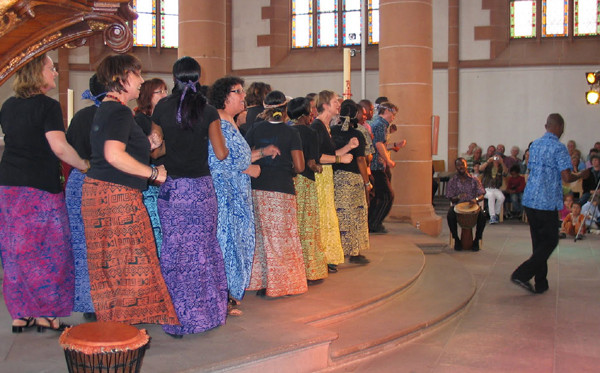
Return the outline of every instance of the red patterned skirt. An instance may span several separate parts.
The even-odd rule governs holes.
[[[142,195],[139,190],[121,185],[93,179],[86,177],[82,189],[82,215],[85,229],[92,300],[98,321],[113,321],[133,324],[142,323],[179,324],[170,296],[161,273],[152,229],[147,211],[142,201]]]
[[[304,293],[308,290],[302,251],[297,228],[296,203],[295,195],[270,191],[252,190],[255,219],[256,244],[250,283],[247,289],[252,290],[266,289],[266,295],[272,297]]]

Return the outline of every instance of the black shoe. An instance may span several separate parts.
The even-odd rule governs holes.
[[[26,329],[32,327],[36,325],[34,317],[25,317],[17,319],[25,323],[24,325],[12,325],[12,333],[22,333],[24,329]]]
[[[371,262],[363,255],[357,255],[355,256],[350,256],[349,258],[349,262],[355,264],[365,265]]]
[[[567,237],[566,234],[567,233],[561,232],[559,234],[559,239],[565,239]]]
[[[258,296],[262,296],[262,297],[266,296],[266,288],[262,289],[261,289],[256,292],[257,297]]]
[[[455,239],[454,250],[457,251],[462,251],[463,249],[461,244],[460,239]]]
[[[39,333],[45,332],[46,329],[63,332],[65,329],[71,327],[71,325],[62,323],[62,322],[55,317],[41,317],[38,319],[43,319],[49,324],[47,325],[40,325],[36,319],[37,331]],[[55,326],[54,322],[58,320],[58,324]]]
[[[535,293],[537,294],[541,294],[545,292],[549,289],[548,285],[542,286],[538,286],[536,283],[535,288]]]
[[[307,284],[308,286],[320,284],[325,281],[322,279],[317,279],[315,280],[307,280]]]
[[[511,281],[515,284],[523,288],[531,293],[536,293],[535,289],[529,281],[524,281],[517,278],[518,277],[511,276]]]
[[[90,321],[97,321],[97,318],[95,313],[93,312],[84,312],[83,316],[85,320]]]
[[[328,273],[336,273],[338,272],[337,265],[333,264],[329,264],[327,265],[328,267]]]
[[[473,242],[472,246],[472,250],[474,251],[478,251],[480,250],[479,243],[479,239],[475,239]]]
[[[166,334],[175,339],[182,339],[183,337],[183,335],[178,334],[174,334],[166,332],[165,332]]]

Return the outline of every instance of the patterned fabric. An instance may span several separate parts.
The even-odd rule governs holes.
[[[88,270],[87,251],[83,221],[81,214],[81,197],[83,181],[86,176],[77,169],[72,169],[66,185],[65,194],[66,205],[68,213],[69,223],[71,234],[71,244],[73,252],[75,273],[75,294],[73,311],[93,313],[94,309],[90,291],[90,283]]]
[[[241,172],[249,168],[251,157],[251,150],[239,131],[229,121],[221,120],[221,128],[226,141],[226,145],[229,150],[229,155],[222,162],[216,158],[212,145],[209,143],[209,156],[208,160],[218,203],[218,213],[217,236],[223,254],[229,292],[230,296],[239,300],[243,298],[245,289],[249,285],[255,246],[255,233],[250,176]]]
[[[319,208],[319,218],[322,246],[326,256],[328,264],[339,264],[344,262],[344,253],[341,244],[338,219],[335,207],[334,197],[333,172],[331,165],[322,165],[323,171],[315,174],[315,179],[316,183]]]
[[[73,306],[74,280],[73,258],[70,243],[69,225],[63,193],[55,194],[29,187],[16,187],[0,186],[0,255],[4,272],[3,283],[3,293],[7,309],[13,319],[24,317],[65,317],[70,315]]]
[[[485,190],[482,185],[478,178],[469,175],[465,178],[458,175],[454,175],[449,181],[447,185],[446,196],[449,200],[450,199],[460,196],[462,194],[463,196],[459,198],[458,203],[472,200],[477,197],[485,194]]]
[[[371,163],[371,170],[384,170],[385,168],[384,164],[380,160],[379,153],[376,144],[379,142],[386,144],[387,140],[387,136],[388,132],[389,122],[382,117],[378,116],[371,122],[371,127],[373,135],[373,143],[375,151],[373,155],[373,159]]]
[[[339,228],[342,247],[345,255],[353,256],[358,255],[369,248],[368,213],[368,209],[362,175],[341,170],[336,170],[334,176],[335,205],[339,222]]]
[[[98,321],[113,321],[131,324],[143,323],[178,324],[178,320],[168,291],[160,271],[155,244],[148,215],[143,203],[141,194],[138,189],[85,177],[82,191],[82,213],[85,229],[92,300]]]
[[[585,217],[581,212],[575,219],[572,214],[567,215],[565,219],[562,224],[561,231],[567,234],[567,235],[574,236],[578,234],[586,234]]]
[[[142,192],[143,202],[147,210],[149,215],[153,233],[155,239],[157,250],[157,255],[160,259],[160,254],[162,243],[162,233],[160,219],[158,214],[157,203],[158,196],[159,192],[159,186],[149,185],[147,189]]]
[[[158,201],[158,210],[162,224],[163,240],[160,263],[162,271],[174,304],[181,326],[171,325],[163,325],[163,330],[168,333],[181,335],[202,332],[225,323],[227,308],[227,284],[222,253],[217,238],[217,202],[211,176],[196,178],[170,178],[161,186]]]
[[[252,189],[256,231],[256,245],[250,284],[247,290],[255,290],[266,289],[266,296],[274,297],[304,293],[308,290],[301,245],[297,229],[296,200],[295,195],[277,192],[257,190]]]
[[[327,260],[322,245],[320,229],[318,202],[316,182],[309,179],[301,175],[297,175],[295,179],[295,184],[297,207],[297,218],[299,237],[301,242],[307,280],[316,280],[328,277]]]
[[[572,169],[571,161],[566,146],[560,142],[557,136],[547,131],[542,137],[534,141],[530,147],[528,167],[530,171],[523,197],[523,205],[534,209],[551,211],[563,209],[563,202],[561,171],[568,169]]]

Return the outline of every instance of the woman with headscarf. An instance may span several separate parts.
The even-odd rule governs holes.
[[[297,129],[301,137],[305,162],[304,172],[298,174],[294,179],[296,193],[298,229],[302,248],[307,280],[309,285],[317,283],[328,276],[327,260],[321,241],[317,192],[314,174],[322,172],[322,167],[317,160],[319,156],[318,147],[318,138],[316,132],[310,128],[311,120],[311,104],[309,98],[299,97],[291,100],[288,105],[287,111],[289,118],[296,124],[292,127]]]
[[[359,144],[357,139],[350,139],[347,145],[337,151],[330,135],[330,121],[339,114],[340,104],[336,92],[325,90],[319,93],[317,97],[317,107],[318,115],[310,127],[317,132],[319,143],[319,154],[318,163],[322,165],[322,172],[315,175],[318,197],[320,230],[323,249],[326,255],[329,272],[333,273],[337,272],[337,265],[344,262],[344,252],[341,244],[339,226],[334,199],[333,169],[331,164],[350,163],[354,156],[348,152]]]
[[[140,90],[140,94],[137,100],[137,107],[134,109],[135,115],[134,119],[148,137],[152,134],[153,129],[160,134],[156,135],[162,137],[162,133],[157,125],[152,123],[151,117],[157,103],[168,94],[166,82],[159,78],[153,78],[142,83]],[[157,248],[157,254],[160,259],[160,251],[162,243],[162,234],[160,220],[158,215],[157,202],[159,187],[156,185],[149,184],[147,189],[142,192],[143,196],[143,202],[148,211]],[[164,155],[164,143],[163,143],[151,153],[151,164],[157,165],[161,162],[152,159]]]
[[[161,273],[148,214],[142,200],[142,191],[150,183],[165,181],[167,174],[163,166],[152,167],[148,164],[151,148],[149,139],[135,121],[131,110],[125,104],[137,98],[142,82],[140,61],[134,55],[109,55],[98,65],[97,72],[98,80],[109,90],[95,115],[90,136],[92,153],[90,169],[84,181],[82,192],[82,215],[84,220],[92,298],[97,319],[101,321],[113,321],[133,324],[142,323],[179,324],[168,290]]]
[[[222,131],[218,111],[208,104],[206,98],[200,91],[201,68],[197,61],[190,57],[182,57],[173,64],[174,89],[170,95],[158,103],[152,116],[152,121],[162,128],[166,153],[162,160],[170,175],[161,187],[158,198],[158,210],[162,226],[163,240],[161,252],[161,268],[174,303],[181,325],[164,325],[162,330],[175,338],[181,338],[186,334],[200,333],[225,323],[227,311],[227,283],[222,252],[217,237],[217,200],[208,163],[209,140],[217,159],[224,160],[229,154]]]
[[[286,124],[286,117],[287,98],[281,91],[272,91],[266,97],[264,103],[265,111],[261,115],[265,120],[254,124],[245,138],[252,149],[259,150],[260,154],[264,154],[264,149],[270,145],[275,145],[281,152],[275,157],[264,157],[254,162],[262,167],[260,177],[252,179],[252,190],[255,220],[256,238],[256,245],[249,290],[258,290],[257,295],[276,297],[303,293],[307,291],[307,283],[297,225],[295,188],[293,178],[295,173],[304,171],[304,160],[301,140],[297,130]]]
[[[84,313],[84,318],[88,320],[95,320],[94,308],[91,297],[86,245],[83,220],[81,214],[81,204],[82,188],[85,174],[75,168],[70,171],[65,190],[66,202],[71,233],[71,242],[73,253],[75,269],[75,294],[73,311]],[[106,88],[98,82],[97,75],[93,74],[89,81],[89,90],[82,92],[82,99],[92,100],[94,104],[79,110],[73,117],[66,134],[67,141],[72,145],[82,159],[91,159],[91,153],[90,132],[94,116],[106,93]]]
[[[245,109],[244,101],[245,93],[243,87],[244,82],[241,78],[229,76],[217,80],[210,89],[210,103],[216,107],[220,117],[222,130],[229,153],[226,159],[220,160],[216,157],[213,147],[209,144],[209,164],[218,202],[218,228],[217,235],[224,258],[228,285],[229,297],[228,311],[232,315],[241,315],[241,310],[235,308],[240,302],[244,295],[245,289],[249,285],[255,246],[255,235],[251,185],[250,177],[259,177],[261,167],[250,163],[262,157],[259,149],[251,150],[235,123],[233,117]],[[271,146],[263,150],[262,156],[275,156],[279,154],[277,147]]]
[[[353,100],[346,100],[341,103],[339,125],[331,126],[331,135],[337,149],[344,147],[352,138],[358,139],[359,145],[350,151],[353,156],[352,162],[345,164],[334,164],[334,187],[335,201],[342,247],[344,251],[344,255],[349,257],[350,263],[359,264],[366,264],[370,262],[361,253],[369,248],[368,215],[367,196],[372,188],[367,171],[364,151],[366,142],[363,136],[356,128],[358,121],[357,115],[359,107]]]
[[[13,86],[15,96],[5,101],[0,112],[0,121],[4,135],[5,149],[0,164],[0,251],[3,269],[3,293],[5,302],[12,319],[12,333],[21,333],[23,329],[37,325],[40,332],[49,329],[61,331],[67,326],[56,318],[69,316],[73,308],[74,278],[73,258],[71,249],[68,217],[60,179],[60,159],[85,173],[89,167],[89,162],[81,158],[66,140],[60,104],[45,94],[56,87],[55,79],[58,75],[51,59],[46,54],[42,54],[17,71]]]

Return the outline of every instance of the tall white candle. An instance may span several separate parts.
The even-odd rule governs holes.
[[[343,89],[343,93],[344,99],[350,99],[352,95],[351,90],[351,48],[343,48],[343,82],[344,86]]]
[[[67,126],[69,126],[73,117],[74,108],[74,104],[73,97],[74,93],[72,89],[67,89]]]

